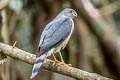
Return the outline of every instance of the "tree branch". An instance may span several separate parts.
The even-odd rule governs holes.
[[[106,78],[97,74],[93,73],[91,73],[78,69],[75,68],[62,65],[62,66],[55,65],[55,66],[52,65],[53,61],[48,59],[45,59],[44,64],[43,62],[42,68],[43,68],[50,71],[62,74],[73,78],[85,80],[99,80],[97,79],[102,80],[111,80],[113,79]],[[3,53],[13,58],[26,62],[30,64],[34,64],[36,57],[35,55],[24,51],[15,47],[14,49],[13,47],[3,43],[0,43],[0,53]]]
[[[88,26],[93,32],[96,36],[100,44],[101,48],[103,52],[102,53],[104,56],[104,60],[106,63],[109,70],[112,74],[113,75],[117,78],[116,79],[120,80],[120,63],[117,61],[120,61],[120,53],[118,44],[117,39],[118,39],[117,35],[114,30],[114,29],[111,25],[111,24],[107,22],[100,11],[96,8],[95,8],[91,2],[91,0],[71,0],[71,2],[74,8],[77,8],[75,9],[79,12],[78,13],[82,15],[86,22],[87,22],[89,26]]]
[[[104,16],[111,15],[116,12],[116,11],[120,9],[120,1],[116,1],[114,2],[109,4],[105,6],[100,9],[101,12]]]

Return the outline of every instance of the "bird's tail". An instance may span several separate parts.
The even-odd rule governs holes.
[[[37,75],[40,68],[46,56],[46,54],[42,54],[42,55],[36,58],[36,61],[34,65],[32,70],[32,74],[30,78],[31,79],[32,79]]]

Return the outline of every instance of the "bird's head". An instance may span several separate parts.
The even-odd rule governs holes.
[[[64,9],[62,12],[61,10],[61,15],[63,15],[69,17],[69,18],[73,18],[77,17],[77,15],[76,11],[70,8],[68,8]]]

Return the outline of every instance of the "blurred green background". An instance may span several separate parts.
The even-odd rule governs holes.
[[[97,73],[104,76],[115,79],[116,80],[120,80],[120,69],[118,69],[120,65],[120,53],[115,50],[120,51],[120,49],[115,47],[111,42],[115,41],[118,47],[120,47],[119,39],[120,35],[120,0],[84,0],[85,2],[84,2],[88,11],[84,11],[82,0],[9,0],[8,4],[5,8],[0,10],[0,42],[6,43],[12,46],[14,42],[17,41],[17,47],[28,52],[35,54],[37,53],[37,48],[39,41],[41,33],[46,24],[50,22],[61,10],[68,7],[72,8],[76,10],[78,14],[78,18],[74,19],[75,24],[75,28],[70,41],[66,48],[62,51],[64,59],[66,63],[71,63],[74,67],[90,72]],[[12,58],[8,57],[8,61],[5,65],[0,65],[0,80],[28,80],[31,74],[32,66],[32,65],[26,63],[21,61],[16,60]],[[41,69],[39,71],[39,75],[34,79],[36,80],[75,80],[75,79],[55,73]],[[92,11],[91,3],[94,7],[95,11],[93,10],[92,14],[88,12]],[[56,55],[59,60],[59,57],[56,53]],[[114,54],[110,57],[109,54]],[[93,18],[92,18],[88,16],[93,16]],[[115,56],[113,55],[117,55],[117,57]],[[111,46],[110,48],[108,47]],[[1,3],[2,0],[0,2]]]

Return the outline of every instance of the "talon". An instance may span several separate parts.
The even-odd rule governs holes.
[[[52,65],[53,65],[53,66],[59,62],[56,58],[54,54],[52,54],[54,59],[54,61]]]
[[[58,64],[59,66],[65,64],[63,62],[59,62]]]
[[[58,64],[59,66],[62,65],[69,66],[73,66],[71,64],[67,64],[63,62],[59,62]]]
[[[57,62],[55,60],[52,65],[54,66]]]
[[[60,62],[57,60],[56,60],[52,62],[54,63],[52,64],[53,66],[58,63]]]

